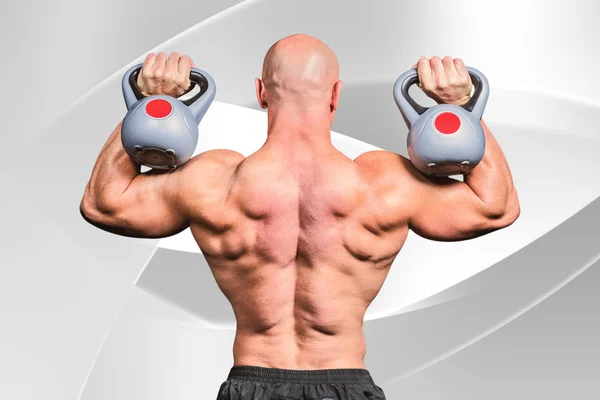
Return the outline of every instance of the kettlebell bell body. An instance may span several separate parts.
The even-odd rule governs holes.
[[[155,169],[174,169],[182,165],[190,159],[195,151],[198,140],[198,125],[214,99],[216,92],[214,80],[207,73],[193,67],[189,78],[194,85],[198,85],[200,90],[192,97],[183,101],[173,97],[164,95],[143,96],[136,82],[142,64],[138,64],[129,69],[124,76],[122,82],[122,88],[125,101],[128,111],[123,121],[121,132],[122,143],[125,150],[132,159],[139,164]]]
[[[441,104],[427,108],[416,103],[408,94],[409,87],[418,82],[418,74],[416,69],[409,70],[399,77],[394,86],[394,97],[397,105],[409,129],[407,140],[407,146],[410,159],[413,165],[426,176],[447,176],[467,173],[479,164],[484,155],[485,147],[485,135],[480,122],[489,94],[489,86],[486,78],[482,73],[471,67],[467,67],[475,88],[474,94],[468,103],[463,106],[447,104]]]

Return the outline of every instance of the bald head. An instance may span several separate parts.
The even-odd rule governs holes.
[[[257,96],[264,107],[282,103],[292,103],[296,105],[308,104],[326,106],[332,101],[332,96],[337,96],[339,76],[339,64],[336,56],[330,48],[323,42],[311,36],[297,34],[282,39],[277,42],[268,50],[263,63],[262,82],[257,81]]]

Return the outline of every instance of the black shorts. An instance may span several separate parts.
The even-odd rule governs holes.
[[[250,366],[233,366],[226,381],[220,387],[217,400],[386,400],[383,390],[374,383],[367,369],[295,370],[291,370]]]

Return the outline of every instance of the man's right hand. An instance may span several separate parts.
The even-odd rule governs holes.
[[[459,58],[453,59],[448,56],[442,58],[435,56],[430,59],[423,57],[412,67],[417,68],[419,77],[420,84],[419,85],[425,94],[439,103],[448,104],[465,105],[470,99],[470,95],[472,87],[472,83],[469,74],[463,61]]]

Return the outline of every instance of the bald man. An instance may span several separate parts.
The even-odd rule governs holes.
[[[173,235],[189,227],[209,265],[220,289],[231,303],[238,324],[233,349],[234,365],[218,393],[218,400],[296,399],[331,400],[386,399],[383,390],[375,384],[364,364],[366,345],[362,328],[365,312],[379,291],[410,230],[426,238],[442,241],[457,241],[477,237],[510,225],[519,216],[519,203],[507,162],[496,140],[483,122],[487,145],[482,162],[461,181],[445,178],[429,179],[418,172],[406,158],[388,151],[369,151],[352,161],[331,144],[330,130],[338,104],[341,87],[337,57],[323,42],[308,36],[296,35],[279,40],[265,56],[262,79],[256,79],[256,94],[260,106],[268,111],[268,136],[263,146],[247,158],[232,150],[213,150],[197,155],[176,171],[140,173],[140,167],[128,157],[121,145],[119,124],[100,153],[81,203],[81,213],[91,224],[111,232],[132,237],[158,238]],[[435,57],[418,61],[418,69],[424,92],[439,102],[462,104],[468,102],[472,83],[461,60]],[[176,96],[187,90],[191,61],[188,56],[149,54],[141,71],[139,84],[145,94],[168,93]]]

